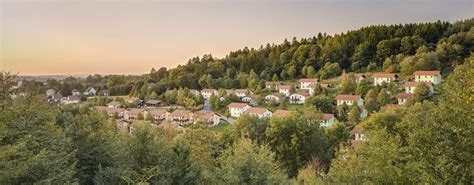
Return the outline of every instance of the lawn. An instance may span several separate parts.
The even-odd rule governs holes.
[[[223,133],[225,130],[230,124],[222,120],[221,120],[220,124],[216,126],[212,127],[211,126],[211,130],[213,130],[219,133]]]

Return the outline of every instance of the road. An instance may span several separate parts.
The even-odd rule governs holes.
[[[231,124],[234,124],[235,123],[235,119],[231,118],[232,117],[227,117],[217,112],[215,112],[219,117],[220,115],[220,118],[226,121]],[[204,105],[202,111],[212,111],[211,106],[209,100],[205,100]]]

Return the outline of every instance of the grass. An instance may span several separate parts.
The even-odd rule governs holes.
[[[213,130],[219,133],[223,133],[225,130],[230,124],[225,121],[221,120],[220,124],[216,126],[212,127],[211,126],[211,130]]]

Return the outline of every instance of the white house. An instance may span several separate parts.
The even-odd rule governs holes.
[[[365,75],[360,73],[355,73],[357,74],[354,74],[356,84],[357,83],[359,83],[363,81],[364,79],[365,81],[366,76]]]
[[[80,98],[74,95],[70,95],[72,96],[69,96],[65,99],[63,101],[64,104],[71,104],[80,103]]]
[[[46,96],[49,97],[51,97],[55,95],[56,91],[53,89],[48,89],[46,92]]]
[[[248,109],[243,113],[246,113],[250,115],[260,117],[258,118],[270,117],[272,116],[272,112],[267,109],[263,108],[256,107],[252,107]]]
[[[277,88],[278,88],[278,92],[285,95],[287,97],[291,96],[290,95],[290,93],[291,85],[278,85]]]
[[[132,120],[137,119],[140,114],[145,117],[145,113],[146,113],[144,109],[130,109],[132,110],[125,111],[124,115],[124,119],[127,120]]]
[[[339,106],[345,103],[346,105],[351,106],[355,103],[357,103],[358,106],[364,106],[364,100],[360,97],[362,96],[352,95],[338,95],[337,97],[336,95],[337,105],[338,106]]]
[[[312,85],[317,84],[319,80],[315,78],[303,78],[305,79],[301,79],[299,80],[300,84],[300,89],[308,89],[308,90],[312,88],[313,88],[315,87],[310,87],[310,85]]]
[[[233,102],[228,105],[230,115],[233,117],[241,117],[239,116],[250,108],[252,107],[245,103],[235,103]]]
[[[277,89],[278,85],[282,85],[282,82],[266,82],[265,84],[265,88],[272,89]]]
[[[97,92],[97,90],[96,89],[92,87],[88,87],[83,93],[85,95],[91,96],[95,96]]]
[[[149,113],[151,117],[152,115],[153,120],[158,123],[163,121],[164,120],[168,117],[169,117],[169,112],[163,109],[153,109],[148,111],[148,115]]]
[[[397,75],[393,73],[374,73],[372,76],[374,80],[374,86],[379,86],[385,83],[389,83],[394,81],[396,79]]]
[[[442,82],[442,78],[441,73],[440,71],[415,71],[414,74],[415,78],[415,82],[430,82],[434,84],[435,85],[439,84]]]
[[[202,96],[206,99],[208,99],[212,96],[210,95],[217,95],[218,93],[219,92],[215,89],[202,89],[201,92]]]
[[[308,89],[310,94],[313,95],[314,95],[315,91],[314,91],[317,86],[321,87],[323,89],[329,88],[330,86],[330,84],[324,83],[319,83],[317,84],[313,84],[309,85],[309,89]]]
[[[323,114],[323,116],[321,124],[322,127],[330,127],[336,122],[336,118],[335,118],[334,114]]]
[[[75,89],[73,90],[72,91],[72,95],[79,96],[81,95],[81,92],[79,90]]]
[[[114,101],[107,103],[107,107],[112,108],[116,108],[120,107],[121,103],[117,101]]]
[[[241,98],[247,96],[251,96],[252,94],[253,93],[249,91],[249,94],[247,94],[247,90],[245,89],[236,89],[232,92],[234,92],[236,96]]]
[[[172,123],[180,125],[182,126],[187,124],[192,123],[193,119],[192,118],[193,115],[191,111],[185,110],[178,110],[180,109],[176,110],[170,114],[170,119],[174,122]]]
[[[191,95],[192,94],[193,96],[197,96],[200,95],[200,92],[194,89],[190,89],[189,91]]]
[[[290,95],[290,103],[297,104],[304,104],[306,98],[310,96],[310,93],[308,91],[304,90],[300,89],[302,90],[298,90],[297,92]]]
[[[407,100],[413,96],[413,94],[409,93],[398,93],[396,96],[396,97],[398,101],[398,105],[402,105],[406,103]]]
[[[212,111],[209,111],[205,112],[197,112],[196,115],[196,121],[201,121],[209,123],[211,123],[212,126],[215,126],[219,124],[220,122],[220,117],[213,112]]]
[[[265,101],[269,102],[272,101],[279,102],[281,96],[282,97],[285,95],[278,93],[273,93],[271,94],[270,94],[266,96],[265,95],[265,99],[264,97]]]
[[[404,87],[405,85],[405,92],[408,93],[412,93],[412,95],[415,91],[416,87],[422,84],[424,84],[429,87],[430,91],[430,94],[433,94],[434,91],[433,86],[431,82],[405,82]]]

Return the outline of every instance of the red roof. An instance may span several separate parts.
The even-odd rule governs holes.
[[[437,75],[441,75],[440,71],[416,71],[415,70],[414,75],[431,75],[435,76]]]
[[[127,114],[132,115],[138,115],[139,113],[143,113],[144,111],[144,109],[132,109],[128,111]]]
[[[237,103],[233,102],[228,105],[229,108],[243,108],[250,105],[246,104],[247,103]]]
[[[265,82],[266,85],[272,85],[273,84],[278,85],[282,84],[282,82]]]
[[[248,109],[247,112],[249,113],[258,114],[262,114],[268,111],[268,109],[256,107],[252,107]]]
[[[217,91],[216,89],[202,89],[201,93],[202,92],[206,92],[213,93]]]
[[[67,99],[70,101],[76,101],[81,99],[75,95],[70,95],[72,96],[68,96]]]
[[[352,134],[359,133],[364,133],[362,131],[362,127],[360,125],[356,125],[351,131]]]
[[[335,116],[332,114],[323,114],[323,120],[329,120],[333,118]]]
[[[207,120],[208,120],[214,117],[215,113],[211,111],[207,112],[198,112],[197,115],[200,119]]]
[[[163,109],[154,109],[147,111],[153,116],[161,116],[167,113],[167,111]]]
[[[349,100],[356,101],[360,99],[361,97],[362,96],[354,95],[340,95],[336,96],[336,99],[339,100]]]
[[[405,98],[403,99],[408,98],[412,96],[414,96],[410,93],[398,93],[396,96],[396,98]]]
[[[172,114],[171,112],[171,116],[174,117],[183,117],[191,113],[190,111],[186,110],[175,110]]]
[[[308,78],[302,78],[304,79],[300,79],[299,82],[309,82],[314,83],[318,82],[318,79],[316,78],[310,78],[312,79]]]
[[[377,78],[393,78],[397,75],[394,73],[374,73],[372,76],[372,77]]]
[[[291,85],[278,85],[278,89],[291,89]]]
[[[290,114],[291,112],[291,111],[279,109],[277,110],[273,113],[273,115],[280,116],[286,116]]]
[[[234,92],[237,93],[245,93],[248,91],[245,89],[235,89]]]
[[[428,86],[432,86],[432,83],[430,82],[405,82],[404,86],[407,87],[415,87],[419,85],[419,84],[423,84],[423,83]]]
[[[303,90],[301,89],[299,90],[295,93],[303,96],[310,96],[310,94],[307,90]]]
[[[117,101],[113,101],[109,103],[106,105],[114,106],[122,104],[121,103]]]

